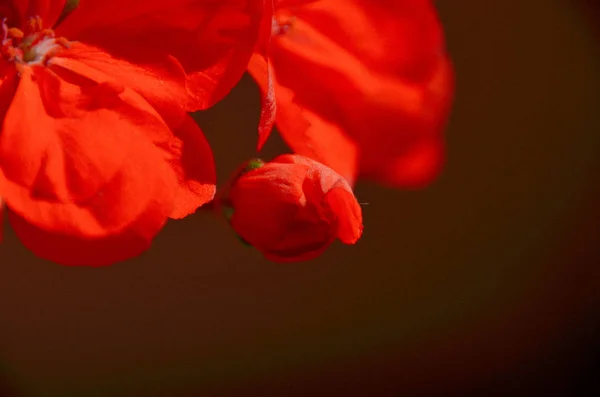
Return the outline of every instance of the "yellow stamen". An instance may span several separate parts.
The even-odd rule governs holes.
[[[22,39],[24,36],[24,32],[18,28],[12,27],[7,30],[7,37],[9,38]]]

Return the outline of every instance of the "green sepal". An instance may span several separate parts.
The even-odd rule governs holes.
[[[262,167],[265,163],[260,159],[256,158],[248,161],[244,169],[244,172],[248,172]]]
[[[79,6],[80,0],[66,0],[65,5],[62,11],[62,12],[54,26],[55,27],[59,25],[65,18]]]

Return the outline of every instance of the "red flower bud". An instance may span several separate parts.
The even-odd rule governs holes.
[[[229,221],[240,238],[261,251],[267,259],[278,262],[289,262],[309,260],[318,256],[337,238],[347,244],[353,244],[360,238],[363,229],[361,209],[347,181],[334,171],[318,162],[298,155],[282,155],[268,163],[250,162],[258,167],[246,167],[232,184],[226,199],[230,214]]]

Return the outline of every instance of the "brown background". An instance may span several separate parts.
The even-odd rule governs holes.
[[[457,71],[457,100],[448,131],[449,159],[445,172],[432,187],[419,192],[391,191],[368,183],[358,185],[357,195],[364,204],[365,236],[356,247],[333,246],[320,260],[293,265],[270,264],[252,249],[242,246],[225,224],[204,213],[168,225],[149,252],[135,260],[105,268],[64,268],[38,259],[21,246],[9,229],[0,252],[0,396],[318,396],[322,395],[409,396],[430,392],[520,395],[545,389],[546,395],[573,395],[586,379],[597,350],[600,274],[600,159],[600,49],[595,39],[592,9],[565,0],[438,1]],[[259,95],[247,77],[225,102],[197,117],[215,149],[221,182],[243,160],[253,154]],[[275,139],[263,154],[267,158],[285,149]]]

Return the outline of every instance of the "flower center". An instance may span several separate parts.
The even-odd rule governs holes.
[[[3,59],[16,65],[17,69],[21,68],[25,65],[45,65],[52,56],[61,48],[67,48],[69,43],[64,37],[56,38],[53,29],[43,29],[42,22],[40,17],[31,17],[23,30],[16,27],[8,27],[6,23],[6,18],[2,19],[2,24],[0,32],[0,57]]]

